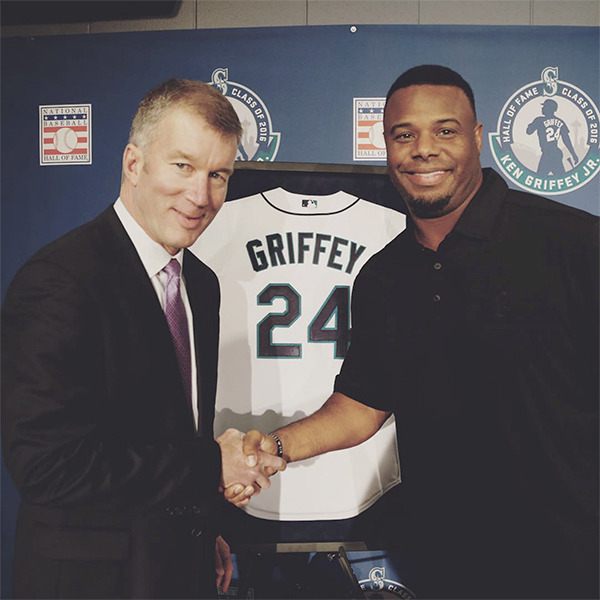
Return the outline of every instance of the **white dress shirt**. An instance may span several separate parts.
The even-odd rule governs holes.
[[[173,257],[177,259],[182,267],[181,273],[180,292],[187,316],[189,333],[191,362],[191,378],[192,405],[195,425],[198,428],[197,383],[197,377],[193,322],[193,317],[187,293],[183,271],[183,249],[174,256],[168,253],[165,248],[153,240],[149,236],[131,215],[119,197],[113,207],[127,233],[134,245],[142,263],[154,288],[161,307],[164,312],[167,275],[163,270]]]

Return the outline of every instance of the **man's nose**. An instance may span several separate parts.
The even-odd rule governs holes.
[[[209,188],[209,180],[208,176],[199,173],[190,183],[190,187],[187,192],[186,196],[195,206],[205,206],[208,202],[210,197]]]
[[[426,159],[432,156],[437,156],[439,153],[439,144],[435,135],[427,133],[429,134],[420,134],[415,141],[413,149],[413,157],[418,157]]]

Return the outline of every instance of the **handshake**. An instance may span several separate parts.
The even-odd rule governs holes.
[[[277,443],[273,437],[256,430],[252,430],[245,434],[235,429],[231,428],[215,439],[221,450],[222,465],[220,490],[224,495],[225,499],[237,507],[242,507],[248,504],[253,495],[270,486],[269,477],[278,472],[285,470],[287,464],[285,460],[277,456]]]

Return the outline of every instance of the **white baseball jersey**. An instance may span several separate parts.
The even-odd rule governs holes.
[[[326,196],[296,195],[279,188],[226,203],[212,224],[190,249],[218,274],[222,292],[220,353],[215,425],[216,436],[229,427],[269,431],[308,415],[320,407],[331,393],[349,342],[351,285],[364,262],[405,228],[405,217],[401,213],[341,192]],[[286,471],[271,478],[272,486],[253,497],[246,511],[254,516],[274,520],[316,520],[349,518],[360,513],[401,480],[394,420],[392,416],[375,436],[358,446],[290,464]]]

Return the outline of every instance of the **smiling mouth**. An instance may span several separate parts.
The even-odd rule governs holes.
[[[437,170],[424,172],[418,171],[409,171],[407,170],[402,172],[413,184],[424,186],[432,186],[441,182],[451,171],[449,169]]]
[[[174,208],[173,210],[180,216],[184,218],[184,219],[192,222],[197,221],[198,221],[203,217],[201,216],[190,216]]]

